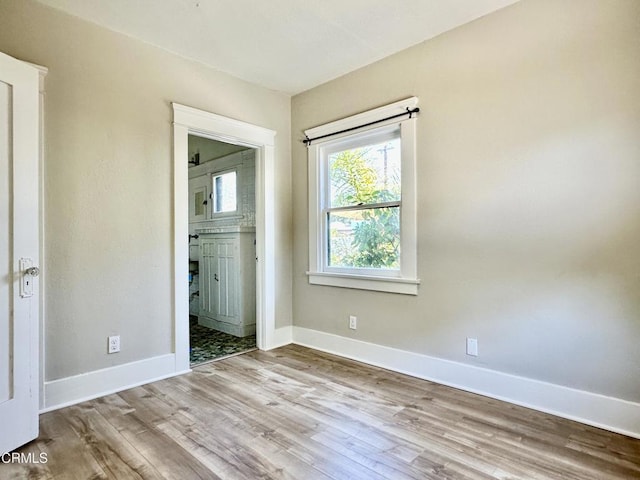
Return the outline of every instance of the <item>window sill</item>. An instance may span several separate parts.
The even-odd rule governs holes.
[[[420,279],[394,278],[347,274],[342,274],[318,272],[307,272],[310,284],[356,289],[377,291],[410,295],[417,295]]]

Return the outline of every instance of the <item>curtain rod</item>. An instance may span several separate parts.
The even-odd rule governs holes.
[[[302,141],[307,147],[314,141],[336,135],[348,132],[383,122],[403,116],[408,115],[411,120],[413,113],[419,113],[420,109],[418,107],[411,109],[406,106],[406,112],[401,113],[384,118],[361,125],[331,133],[312,138],[305,135],[306,138]]]

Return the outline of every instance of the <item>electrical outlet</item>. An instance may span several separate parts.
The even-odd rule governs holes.
[[[355,330],[357,329],[357,317],[352,315],[350,315],[349,318],[349,328]]]
[[[467,355],[474,356],[478,356],[478,340],[474,338],[467,338],[466,351]]]
[[[120,336],[118,335],[116,336],[109,336],[108,339],[108,353],[110,354],[120,352]]]

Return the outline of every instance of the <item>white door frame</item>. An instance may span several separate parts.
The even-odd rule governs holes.
[[[45,406],[45,305],[45,299],[46,277],[48,273],[45,267],[45,226],[44,221],[45,207],[44,198],[45,200],[44,183],[45,172],[44,153],[44,125],[45,113],[44,108],[45,86],[45,78],[48,73],[48,69],[46,67],[28,62],[25,62],[38,70],[39,74],[39,183],[38,187],[39,195],[39,205],[38,220],[40,229],[39,248],[41,271],[39,281],[39,353],[39,384],[40,388],[39,399],[39,407],[41,411]]]
[[[173,102],[174,150],[174,293],[174,345],[176,372],[189,371],[189,314],[188,291],[188,182],[188,135],[193,134],[229,143],[256,148],[256,238],[257,246],[256,285],[256,338],[258,348],[264,350],[274,348],[275,322],[275,269],[274,202],[275,183],[274,166],[274,143],[276,132],[265,128],[179,104]]]

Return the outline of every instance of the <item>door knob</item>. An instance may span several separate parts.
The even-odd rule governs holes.
[[[215,281],[219,281],[217,273],[214,274],[214,279]]]
[[[40,270],[39,268],[34,266],[35,267],[30,267],[25,270],[25,274],[30,275],[34,277],[36,277],[40,274]]]

